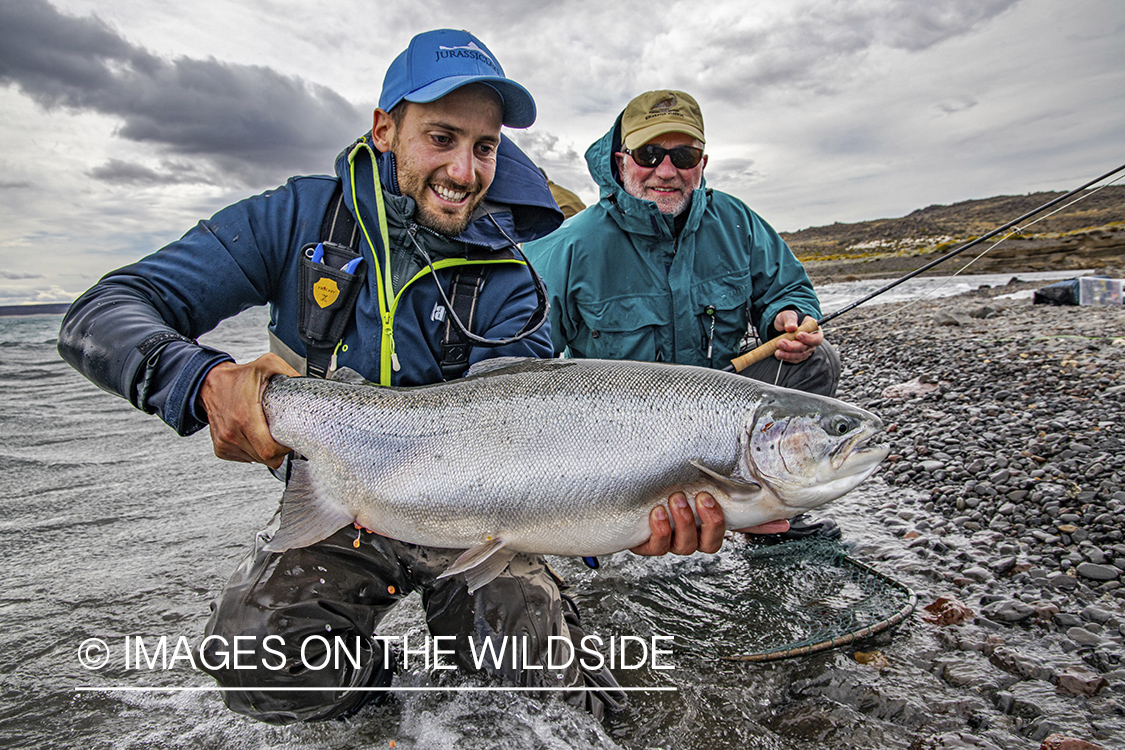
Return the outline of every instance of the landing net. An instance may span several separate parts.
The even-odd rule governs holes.
[[[722,658],[739,661],[763,662],[806,655],[850,644],[895,626],[907,618],[915,608],[918,597],[907,586],[847,555],[844,546],[835,540],[810,538],[769,546],[748,546],[740,565],[745,575],[743,590],[750,593],[739,601],[739,620],[750,625],[744,632],[736,649],[746,653],[724,654]]]

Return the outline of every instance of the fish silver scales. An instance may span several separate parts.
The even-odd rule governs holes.
[[[606,554],[638,545],[649,536],[648,512],[675,490],[713,493],[733,529],[795,515],[843,494],[871,474],[887,450],[869,444],[882,425],[876,416],[838,401],[764,385],[733,374],[703,368],[620,361],[578,360],[489,360],[458,381],[414,388],[385,388],[310,379],[275,379],[266,389],[262,403],[274,438],[305,456],[283,497],[281,526],[268,548],[276,551],[311,544],[353,522],[386,536],[425,546],[469,549],[446,574],[465,573],[475,588],[498,574],[515,551],[581,556]]]
[[[467,547],[481,542],[481,536],[521,523],[521,536],[544,552],[564,554],[575,546],[560,527],[559,518],[581,513],[592,521],[628,514],[634,521],[636,507],[651,508],[648,496],[678,482],[698,481],[698,471],[687,462],[695,458],[724,471],[734,466],[737,452],[737,429],[731,420],[743,411],[737,392],[727,391],[728,408],[715,408],[697,418],[699,393],[685,395],[686,388],[699,386],[662,370],[546,364],[536,360],[488,375],[448,384],[412,389],[379,389],[291,380],[293,403],[279,410],[266,403],[274,438],[311,458],[329,495],[369,499],[368,506],[400,509],[393,517],[360,517],[361,525],[406,541],[434,546]],[[633,398],[631,393],[648,393],[648,398]]]

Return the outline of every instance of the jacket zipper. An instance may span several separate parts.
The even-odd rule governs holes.
[[[380,380],[382,385],[391,385],[391,372],[399,372],[401,368],[394,341],[394,319],[398,304],[406,290],[418,280],[430,272],[429,265],[425,266],[411,278],[405,282],[396,294],[393,289],[393,281],[390,277],[390,254],[386,253],[386,284],[381,271],[377,277],[382,293],[380,304],[382,316],[381,376]],[[434,270],[464,265],[483,264],[524,263],[516,259],[472,260],[464,258],[444,258],[433,262]],[[412,221],[407,230],[409,241],[413,244],[414,239],[419,231],[428,231],[438,236],[427,228]]]
[[[380,385],[390,386],[392,382],[392,372],[399,372],[401,368],[394,341],[394,317],[398,302],[407,288],[419,278],[429,272],[429,267],[425,268],[404,284],[396,295],[393,289],[393,280],[383,276],[391,273],[390,239],[386,221],[386,209],[383,202],[382,187],[378,172],[377,158],[369,145],[361,141],[349,155],[349,168],[352,194],[356,195],[354,158],[360,147],[367,150],[372,161],[374,190],[378,215],[380,240],[384,250],[382,263],[376,261],[376,282],[379,289],[379,305],[382,325],[380,355]],[[471,261],[467,259],[445,259],[433,263],[434,269],[458,265],[476,263],[503,263],[508,262],[521,263],[522,261],[505,259],[499,260]],[[374,255],[375,246],[357,210],[357,221]],[[412,221],[407,231],[412,243],[418,231],[425,228]],[[397,165],[392,164],[392,177],[397,183]]]

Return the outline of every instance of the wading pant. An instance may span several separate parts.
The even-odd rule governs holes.
[[[439,580],[437,576],[462,552],[412,545],[348,527],[309,547],[274,554],[262,551],[277,521],[258,535],[255,548],[234,573],[215,603],[199,650],[200,666],[224,687],[241,689],[222,693],[229,709],[275,725],[348,716],[380,692],[358,692],[347,688],[390,685],[396,663],[384,663],[384,644],[372,638],[381,619],[401,598],[418,589],[431,636],[454,636],[454,640],[428,641],[432,669],[434,644],[453,656],[442,656],[443,663],[470,672],[477,671],[474,655],[486,654],[480,669],[512,685],[602,688],[606,690],[562,693],[570,704],[585,708],[601,721],[607,708],[620,709],[624,696],[608,669],[587,670],[579,643],[583,636],[574,602],[559,593],[560,582],[540,556],[518,554],[500,576],[470,595],[462,575]],[[406,667],[414,672],[427,669],[421,636],[409,640]],[[395,639],[390,661],[402,664],[402,639]],[[320,691],[270,691],[270,687],[340,688]],[[523,666],[564,665],[561,669],[527,669]],[[492,659],[508,637],[503,659]],[[491,639],[494,652],[484,646]]]
[[[817,347],[809,358],[797,364],[783,362],[771,356],[744,369],[740,374],[758,381],[815,394],[834,397],[841,374],[841,364],[838,352],[829,342],[825,341]]]

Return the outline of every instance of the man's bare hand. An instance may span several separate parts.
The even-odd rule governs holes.
[[[276,374],[299,376],[298,372],[276,355],[266,354],[247,364],[241,365],[229,362],[221,363],[209,371],[200,390],[200,399],[207,416],[215,455],[224,460],[262,463],[274,468],[279,468],[290,448],[273,441],[261,405],[261,396],[270,378]]]
[[[792,363],[799,363],[810,357],[817,346],[823,342],[824,336],[822,331],[818,330],[812,334],[804,331],[797,334],[796,340],[777,338],[777,349],[774,355],[777,359]],[[776,331],[791,333],[797,331],[799,326],[797,312],[793,310],[783,310],[776,316],[773,326]],[[810,320],[811,316],[805,316],[805,320]]]
[[[631,549],[636,555],[657,556],[671,552],[678,555],[689,555],[697,551],[709,553],[717,552],[722,546],[726,529],[725,519],[721,508],[710,493],[700,493],[696,498],[696,508],[699,514],[700,523],[697,529],[696,517],[683,492],[677,492],[670,496],[668,506],[671,510],[671,523],[669,519],[669,510],[663,505],[658,505],[651,511],[649,519],[652,534],[648,541]],[[785,532],[790,527],[787,520],[779,520],[753,527],[737,530],[746,533],[768,534]]]

